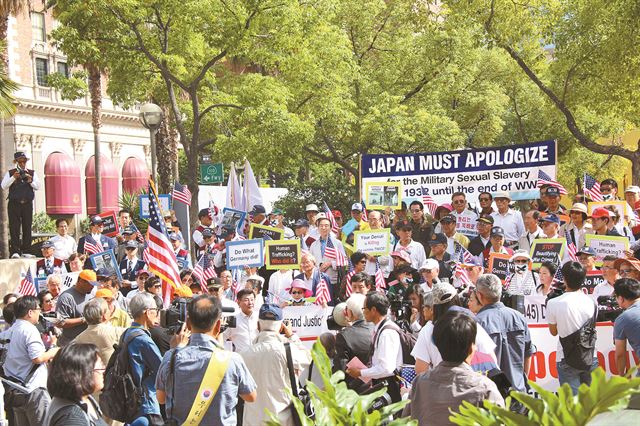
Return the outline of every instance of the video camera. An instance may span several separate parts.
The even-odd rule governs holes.
[[[597,298],[598,312],[597,321],[614,321],[624,310],[618,304],[614,295],[610,295],[608,296],[600,296]]]
[[[525,313],[524,302],[524,295],[520,295],[510,294],[503,292],[501,297],[501,301],[504,305],[513,309],[523,314]]]
[[[179,332],[182,327],[186,322],[187,316],[187,309],[192,300],[191,298],[176,298],[168,308],[160,311],[160,326],[166,329],[168,334],[175,334]],[[222,316],[227,321],[223,321],[222,332],[228,328],[235,328],[236,326],[235,310],[230,307],[222,307]],[[224,315],[228,313],[232,315]]]
[[[412,312],[412,305],[410,300],[406,299],[401,295],[397,294],[389,294],[388,297],[390,304],[390,310],[396,324],[402,329],[410,331],[410,323]]]
[[[49,312],[45,313],[41,313],[37,322],[36,327],[40,334],[47,334],[54,335],[57,337],[61,334],[60,330],[56,329],[55,325],[57,324],[58,320],[57,315],[53,312]]]

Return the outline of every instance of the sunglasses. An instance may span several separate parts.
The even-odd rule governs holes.
[[[452,202],[454,203],[452,204],[464,204],[465,202],[465,200],[457,200]]]
[[[489,198],[480,198],[479,201],[482,202],[491,201],[491,199]]]
[[[622,275],[627,275],[633,272],[633,269],[621,269],[617,272],[619,272],[619,275],[624,276]]]
[[[528,260],[526,259],[518,259],[513,261],[515,262],[513,263],[519,264],[523,264],[528,263]]]
[[[161,284],[157,284],[152,287],[156,288],[160,288],[163,286]]]
[[[303,294],[303,291],[299,291],[295,290],[296,291],[292,291],[291,294]]]

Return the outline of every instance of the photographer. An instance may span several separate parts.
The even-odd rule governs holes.
[[[26,168],[26,164],[29,159],[25,153],[19,151],[14,154],[14,161],[16,167],[8,171],[3,178],[1,184],[2,190],[8,190],[8,214],[10,233],[9,245],[12,258],[18,258],[21,254],[25,257],[36,257],[28,252],[31,249],[32,239],[33,201],[35,197],[34,191],[40,189],[40,183],[35,171]]]
[[[15,425],[42,425],[51,399],[46,389],[47,379],[47,368],[43,366],[56,355],[59,349],[55,345],[55,337],[52,338],[54,344],[47,352],[41,339],[40,334],[36,326],[40,316],[40,309],[38,305],[38,299],[34,296],[23,296],[13,303],[16,321],[11,328],[0,334],[0,338],[9,340],[6,359],[3,366],[4,375],[9,381],[3,381],[6,390],[5,397],[6,406],[13,409]],[[26,388],[26,392],[22,389],[12,386],[10,382],[18,383],[22,387]]]
[[[236,424],[236,407],[239,397],[248,403],[256,400],[256,385],[240,355],[224,351],[218,339],[220,335],[222,306],[218,298],[208,295],[202,295],[193,299],[187,308],[187,327],[191,330],[192,334],[187,347],[170,350],[163,358],[156,379],[157,396],[160,403],[166,403],[167,425],[184,423],[213,425]],[[208,397],[197,394],[203,385],[212,392],[212,396]],[[204,408],[197,413],[193,409],[197,405]],[[215,376],[220,377],[216,382]]]

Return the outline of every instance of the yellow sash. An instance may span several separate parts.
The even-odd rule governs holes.
[[[231,353],[224,350],[214,349],[198,391],[194,402],[187,418],[183,425],[199,425],[208,409],[222,381],[230,360]]]

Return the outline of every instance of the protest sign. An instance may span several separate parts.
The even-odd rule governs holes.
[[[220,227],[227,225],[232,226],[236,231],[240,231],[240,226],[241,228],[243,222],[246,215],[246,212],[225,207],[223,211],[222,217],[219,224]]]
[[[622,236],[613,236],[590,234],[585,234],[585,242],[586,246],[591,247],[596,253],[596,266],[601,266],[603,258],[608,255],[624,258],[624,251],[629,249],[629,238]]]
[[[527,144],[431,153],[384,154],[362,155],[360,164],[362,193],[368,194],[367,188],[370,183],[402,182],[400,198],[409,204],[413,200],[423,201],[425,196],[430,196],[437,205],[450,202],[452,193],[459,191],[465,193],[468,199],[476,199],[480,192],[486,191],[492,193],[503,191],[509,192],[513,200],[519,200],[539,198],[539,191],[537,187],[538,172],[542,171],[553,179],[556,175],[556,142],[551,140]]]
[[[283,309],[283,315],[285,320],[289,320],[293,331],[309,348],[321,334],[328,331],[326,319],[333,309],[332,307],[323,307],[319,305],[311,305],[307,306],[288,306]]]
[[[102,234],[111,237],[118,235],[120,231],[118,222],[116,218],[116,213],[112,211],[110,212],[100,213],[98,216],[102,218],[104,227],[103,228]]]
[[[500,278],[503,283],[509,274],[513,273],[513,265],[509,261],[511,255],[507,254],[495,253],[491,253],[488,264],[488,273],[494,274]]]
[[[558,238],[556,239],[536,239],[533,241],[530,253],[532,260],[533,268],[539,268],[543,262],[548,261],[553,263],[557,263],[558,259],[562,259],[567,241],[563,238]]]
[[[530,295],[524,297],[524,315],[527,320],[527,323],[540,323],[547,324],[546,311],[547,297],[542,295]]]
[[[47,283],[47,278],[48,277],[45,276],[41,277],[34,277],[34,284],[37,291],[38,292],[45,290],[47,290],[47,286],[46,281]]]
[[[590,216],[595,208],[610,206],[614,207],[621,218],[623,218],[626,216],[630,216],[632,212],[628,211],[628,205],[626,201],[618,200],[610,200],[612,201],[592,202],[588,202],[588,215]],[[626,225],[626,219],[625,222]]]
[[[103,252],[92,255],[89,258],[94,270],[97,271],[100,269],[104,269],[108,272],[110,276],[117,276],[121,281],[122,277],[118,265],[115,254],[113,250],[109,250]]]
[[[354,232],[354,246],[355,250],[370,255],[385,255],[389,253],[390,245],[390,229],[384,229],[382,230],[376,230],[358,231]]]
[[[264,240],[280,240],[284,239],[284,231],[283,229],[252,223],[249,230],[249,238],[252,239],[260,238]]]
[[[301,247],[299,238],[294,240],[285,240],[265,241],[266,261],[266,268],[278,270],[283,269],[299,269],[301,258]]]
[[[401,209],[402,187],[401,183],[396,181],[383,181],[379,182],[367,182],[365,191],[367,208],[372,209],[383,209],[389,207],[395,210]]]
[[[529,380],[533,381],[548,391],[555,392],[559,386],[556,360],[556,352],[558,341],[558,337],[550,334],[547,324],[529,324],[529,329],[533,345],[535,345],[537,352],[532,355],[531,360],[531,365],[528,376]],[[615,349],[613,337],[613,323],[609,322],[599,322],[596,326],[597,337],[596,344],[597,358],[600,366],[604,369],[607,376],[619,373],[615,361]],[[633,365],[640,363],[637,355],[632,350],[628,345],[627,359],[627,363]]]
[[[140,210],[139,217],[142,219],[147,219],[150,217],[149,210],[149,196],[146,194],[140,194],[139,197],[139,202]],[[162,212],[166,212],[170,209],[170,205],[171,195],[167,194],[159,194],[158,199]]]
[[[341,230],[344,235],[348,237],[349,236],[356,230],[357,230],[359,226],[359,222],[357,221],[353,218],[352,218],[343,225],[342,230]]]
[[[603,275],[602,271],[589,271],[586,276],[584,283],[581,289],[588,294],[592,294],[594,289],[597,285],[606,281]]]
[[[263,245],[263,239],[257,238],[259,239],[254,239],[234,241],[230,241],[225,243],[227,260],[227,269],[241,269],[247,267],[260,267],[264,264]]]

